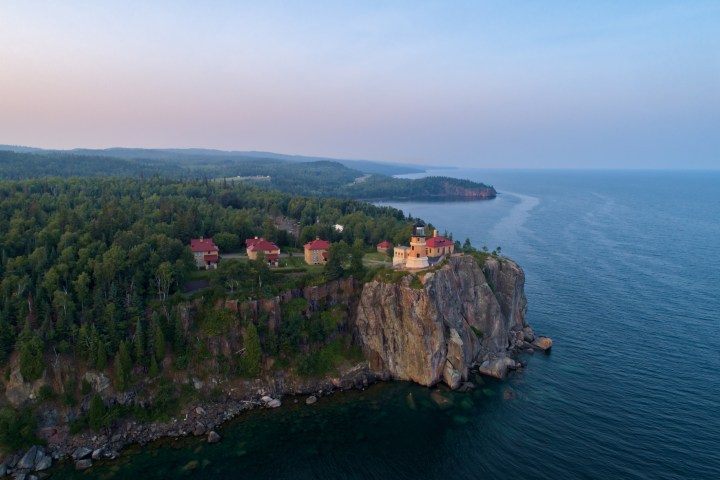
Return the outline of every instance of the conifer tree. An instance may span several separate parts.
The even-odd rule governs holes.
[[[95,432],[99,431],[101,427],[105,424],[105,418],[106,410],[103,402],[99,394],[97,392],[92,398],[88,414],[88,420],[90,428]]]
[[[143,365],[147,363],[145,355],[145,344],[144,333],[141,321],[139,317],[136,322],[135,333],[133,340],[133,345],[136,364]]]
[[[107,366],[107,356],[105,344],[103,340],[98,336],[96,338],[96,345],[95,368],[98,370],[104,370]]]

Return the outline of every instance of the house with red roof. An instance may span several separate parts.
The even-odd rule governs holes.
[[[216,269],[217,267],[219,256],[219,248],[214,243],[212,237],[206,238],[201,237],[198,239],[191,239],[190,244],[193,257],[198,268],[207,269]]]
[[[327,250],[331,246],[329,241],[322,240],[316,237],[316,239],[304,245],[304,258],[307,264],[311,265],[324,264],[327,262],[328,254]]]
[[[251,239],[246,239],[246,250],[248,258],[255,261],[260,253],[264,254],[265,258],[269,265],[274,266],[278,266],[279,262],[280,248],[275,244],[263,238],[255,237]]]
[[[444,255],[451,255],[454,251],[455,247],[455,243],[451,240],[439,235],[437,230],[435,229],[433,237],[426,240],[426,256],[432,259],[440,257]]]
[[[377,252],[382,254],[386,254],[388,253],[390,249],[394,247],[393,243],[387,241],[383,241],[376,245],[377,251]]]

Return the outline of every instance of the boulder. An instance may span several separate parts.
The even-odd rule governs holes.
[[[193,386],[194,388],[199,391],[200,390],[203,388],[203,383],[199,378],[195,377],[192,378]]]
[[[261,401],[267,404],[268,403],[273,400],[272,397],[266,395],[261,397]]]
[[[443,372],[443,379],[444,383],[450,387],[451,389],[456,390],[460,385],[462,379],[461,375],[452,365],[449,361],[446,361],[445,366]]]
[[[208,434],[207,441],[210,444],[214,444],[220,442],[221,438],[219,434],[214,431],[210,431]]]
[[[52,465],[52,457],[48,455],[44,455],[41,460],[36,460],[36,461],[34,469],[36,471],[43,471],[49,469]]]
[[[75,466],[76,470],[83,470],[92,467],[92,460],[90,459],[80,459],[82,460],[78,460],[75,462]]]
[[[200,406],[199,406],[195,408],[195,413],[198,415],[206,415],[207,412]]]
[[[444,395],[441,391],[437,389],[432,391],[430,396],[432,401],[442,410],[445,410],[453,407],[453,403],[452,399]]]
[[[99,393],[103,391],[109,387],[111,383],[109,378],[105,376],[102,372],[97,372],[87,371],[83,377],[92,387],[95,392]]]
[[[271,401],[267,402],[266,406],[269,408],[277,408],[281,406],[282,404],[280,400],[278,399],[272,399]]]
[[[38,471],[44,468],[38,468],[39,465],[45,463],[47,458],[49,460],[51,465],[51,457],[47,455],[43,447],[38,447],[34,462],[34,470]],[[44,467],[47,468],[49,467]]]
[[[72,459],[75,460],[80,460],[85,459],[91,455],[93,451],[91,448],[85,447],[78,447],[71,455]]]
[[[313,395],[307,397],[305,401],[306,405],[311,405],[317,402],[317,397]]]
[[[17,468],[27,470],[31,469],[35,464],[35,459],[38,452],[38,446],[32,446],[21,458],[17,464]]]
[[[507,375],[508,370],[510,367],[515,368],[515,361],[507,357],[502,357],[497,359],[484,361],[479,368],[479,372],[484,375],[500,379],[504,379]]]
[[[201,436],[205,434],[206,430],[205,426],[201,423],[197,421],[193,430],[193,435],[196,436]]]
[[[533,346],[536,347],[541,350],[546,351],[551,349],[553,343],[551,339],[547,337],[541,336],[539,336],[535,338],[535,339],[532,343]]]
[[[94,460],[100,460],[103,456],[105,452],[104,448],[101,447],[94,450],[93,451],[91,455],[91,459]]]
[[[529,342],[533,342],[535,338],[533,330],[529,325],[522,330],[524,338],[524,341]]]

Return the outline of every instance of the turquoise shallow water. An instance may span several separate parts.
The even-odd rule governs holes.
[[[517,260],[525,268],[529,323],[539,332],[555,339],[552,354],[530,356],[528,369],[501,383],[487,380],[472,394],[448,394],[453,406],[441,410],[430,399],[430,390],[400,382],[323,398],[313,407],[288,402],[279,410],[253,412],[222,428],[223,441],[214,447],[192,440],[128,450],[120,459],[79,474],[68,467],[56,470],[53,478],[176,478],[182,475],[198,478],[545,478],[720,478],[720,335],[720,172],[531,172],[449,170],[441,174],[471,178],[495,185],[501,195],[489,202],[430,202],[392,203],[451,232],[462,241],[468,236],[475,246],[502,247],[503,253]]]

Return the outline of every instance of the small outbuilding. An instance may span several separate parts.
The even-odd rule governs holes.
[[[388,252],[394,247],[393,243],[387,241],[383,241],[378,244],[377,245],[377,252],[383,254],[388,254]]]

